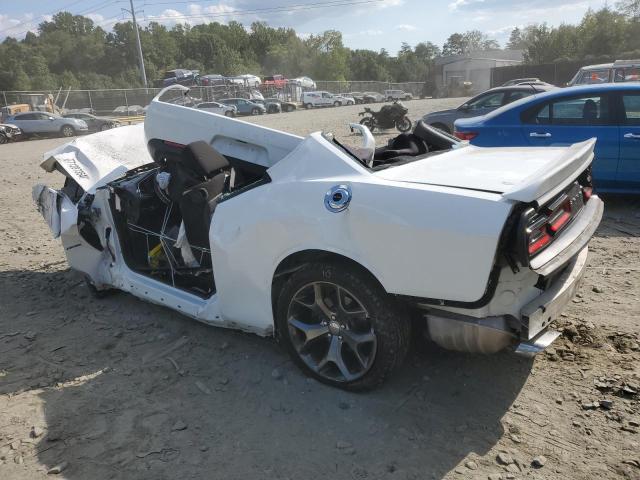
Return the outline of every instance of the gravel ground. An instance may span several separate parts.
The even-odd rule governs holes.
[[[31,203],[31,185],[41,180],[59,185],[60,175],[47,175],[37,167],[43,152],[63,142],[60,138],[1,145],[0,162],[4,167],[0,183],[0,479],[35,479],[62,469],[57,477],[77,480],[126,479],[478,479],[640,479],[639,329],[640,325],[640,201],[636,198],[607,198],[606,217],[593,241],[587,274],[577,297],[557,324],[564,334],[549,351],[530,361],[507,353],[485,356],[450,353],[431,346],[417,345],[402,370],[381,389],[365,394],[349,394],[304,378],[272,340],[205,326],[168,310],[120,293],[100,301],[89,296],[80,278],[67,268],[59,242],[53,239]],[[251,121],[301,134],[321,128],[348,136],[347,122],[357,120],[358,106],[260,117]],[[456,99],[407,102],[411,117],[461,103]]]

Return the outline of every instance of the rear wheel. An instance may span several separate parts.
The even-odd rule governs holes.
[[[306,109],[310,109],[312,108],[312,104],[308,103],[306,103],[305,105],[304,103],[304,108]]]
[[[405,116],[400,119],[396,121],[396,127],[399,131],[403,133],[407,132],[411,129],[412,125],[412,123],[410,119],[406,116]]]
[[[75,131],[73,127],[69,125],[64,125],[61,129],[61,133],[63,137],[70,137],[75,135]]]
[[[338,107],[342,105],[341,104],[339,101],[335,101],[333,104],[334,107]]]
[[[233,117],[235,116],[233,111],[229,110],[230,111],[226,111],[225,114],[226,117]]]
[[[254,115],[255,116],[260,114],[261,113],[259,109],[257,108],[253,108],[251,111],[251,115]]]
[[[0,133],[0,144],[4,144],[8,142],[8,140],[6,136],[2,133]]]
[[[110,129],[112,127],[109,124],[105,123],[100,126],[100,131],[105,131]]]
[[[309,265],[293,274],[285,284],[279,296],[277,308],[277,322],[279,337],[295,363],[306,373],[324,383],[351,391],[371,389],[381,384],[389,374],[403,362],[410,346],[410,322],[408,316],[369,274],[353,266],[336,262],[317,262]]]

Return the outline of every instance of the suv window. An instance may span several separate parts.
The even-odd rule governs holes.
[[[587,70],[582,73],[580,80],[576,83],[581,84],[596,84],[605,83],[609,82],[609,69],[599,69],[595,70]]]
[[[627,125],[633,125],[640,126],[640,94],[624,94],[622,98],[623,99],[624,111],[625,115],[624,122]]]
[[[473,110],[485,108],[496,108],[502,105],[504,99],[505,93],[503,92],[497,92],[495,93],[487,94],[467,104],[466,104],[469,109]]]
[[[567,98],[549,102],[535,107],[523,113],[523,123],[534,124],[573,125],[606,125],[609,121],[608,97],[605,95],[590,96]]]
[[[513,102],[520,99],[527,97],[533,94],[533,91],[515,91],[510,93],[508,100],[508,102]]]
[[[623,82],[640,81],[640,67],[635,66],[633,67],[617,68],[615,71],[614,82]]]

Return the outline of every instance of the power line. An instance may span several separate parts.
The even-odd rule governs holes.
[[[329,2],[319,2],[302,4],[284,5],[273,7],[269,7],[247,10],[236,10],[225,12],[208,13],[204,12],[196,14],[167,15],[163,16],[151,16],[151,20],[179,19],[198,18],[213,18],[271,13],[278,13],[284,11],[291,11],[295,12],[316,9],[343,6],[350,6],[379,3],[385,0],[334,0]],[[169,2],[172,4],[180,2]]]
[[[90,12],[95,12],[101,10],[114,4],[121,2],[125,0],[108,0],[106,1],[102,0],[90,8],[89,8],[76,13],[71,13],[74,15],[83,15]],[[48,15],[60,13],[66,11],[64,7],[63,9],[56,11],[50,12],[49,14],[45,14],[35,18],[40,18]],[[32,30],[31,28],[17,33],[10,34],[16,36],[20,36]],[[0,31],[1,34],[6,31],[15,29],[17,25]],[[28,22],[22,22],[25,23],[33,22],[37,19],[33,19]]]
[[[84,0],[77,0],[66,5],[59,10],[55,10],[51,12],[42,14],[38,16],[28,20],[23,21],[17,24],[7,28],[0,30],[0,33],[10,30],[12,30],[19,26],[34,22],[37,19],[43,18],[48,15],[53,15],[60,12],[69,7],[82,2]]]

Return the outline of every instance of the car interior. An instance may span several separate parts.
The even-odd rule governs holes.
[[[461,143],[457,138],[428,125],[420,119],[416,124],[412,133],[402,133],[388,141],[387,145],[372,149],[346,146],[334,139],[334,143],[340,147],[370,170],[377,171],[409,163],[442,153]]]
[[[185,146],[159,140],[153,140],[148,144],[154,163],[132,171],[123,178],[109,184],[112,193],[110,203],[125,261],[129,268],[139,273],[206,298],[216,292],[210,254],[209,231],[212,216],[219,203],[240,193],[269,181],[266,167],[222,155],[206,142],[198,141]]]

